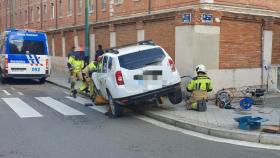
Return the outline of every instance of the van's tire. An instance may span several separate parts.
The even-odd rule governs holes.
[[[39,81],[42,85],[43,84],[46,82],[46,78],[40,78]]]
[[[6,83],[6,79],[4,78],[3,78],[2,74],[2,70],[0,68],[0,81],[2,84]]]
[[[109,93],[108,95],[108,99],[111,112],[112,116],[115,118],[119,117],[123,115],[123,107],[115,102],[111,95]]]
[[[176,92],[170,93],[169,92],[168,97],[171,103],[174,104],[178,104],[182,102],[183,98],[181,89],[179,90],[174,91]]]

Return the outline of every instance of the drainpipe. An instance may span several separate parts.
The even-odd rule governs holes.
[[[73,4],[74,2],[74,9],[72,13],[74,18],[74,25],[76,25],[76,1],[72,1]],[[72,6],[71,5],[71,7],[72,7]]]
[[[58,5],[57,0],[55,2],[55,8],[56,6],[55,11],[56,9],[55,14],[56,12],[55,17],[56,17],[55,20],[55,27],[57,30],[58,26],[58,10],[57,3]]]
[[[98,22],[98,0],[94,1],[97,3],[95,3],[96,11],[95,10],[96,13],[96,22]]]
[[[6,14],[5,19],[6,23],[5,21],[5,29],[6,31],[8,24],[7,26],[8,20],[7,16],[8,16],[7,10],[8,6],[7,8],[8,2],[8,0],[6,0],[5,13]]]
[[[40,27],[42,31],[43,27],[43,13],[42,0],[41,0],[40,5],[40,15],[41,13],[40,18],[41,23],[40,24],[41,26]]]
[[[264,65],[265,67],[264,62],[264,21],[262,21],[261,30],[261,87],[263,90],[264,84],[264,79],[263,81],[264,73]],[[268,92],[268,88],[267,86],[267,90]]]
[[[29,9],[30,5],[30,0],[28,0],[27,14],[27,25],[29,29],[30,21],[30,11],[29,13],[30,7]]]
[[[148,14],[151,14],[151,0],[149,0],[148,5]]]

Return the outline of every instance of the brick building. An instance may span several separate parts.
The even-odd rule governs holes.
[[[134,42],[146,39],[152,39],[158,44],[164,47],[175,61],[181,75],[193,75],[193,70],[196,64],[205,64],[208,68],[210,77],[214,79],[216,90],[222,88],[261,85],[268,85],[270,89],[280,89],[280,50],[280,0],[89,0],[90,36],[91,43],[90,48],[92,57],[97,44],[102,44],[105,48]],[[73,45],[84,45],[84,14],[85,0],[0,0],[0,27],[1,31],[8,27],[23,28],[32,28],[46,31],[48,35],[49,45],[50,51],[52,55],[52,63],[53,69],[65,71],[65,65],[67,53]]]

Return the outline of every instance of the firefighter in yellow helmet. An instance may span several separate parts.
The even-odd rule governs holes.
[[[75,87],[77,80],[78,80],[82,81],[83,79],[81,71],[84,67],[84,49],[80,47],[76,47],[72,55],[69,57],[67,65],[71,73],[71,78],[70,76],[71,82],[71,94],[75,99],[78,92],[76,88]]]
[[[205,66],[203,65],[198,65],[196,68],[196,70],[197,76],[192,79],[187,86],[187,91],[190,92],[191,92],[191,96],[189,100],[187,100],[186,105],[187,109],[197,110],[200,111],[198,104],[202,103],[199,101],[204,101],[205,105],[206,106],[206,102],[208,98],[207,96],[207,92],[211,92],[213,88],[213,84],[211,80],[207,75],[207,70]],[[206,107],[205,107],[202,111],[206,110]]]

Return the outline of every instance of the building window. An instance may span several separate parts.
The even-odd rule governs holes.
[[[107,6],[107,0],[102,0],[102,10],[105,11]]]
[[[89,0],[89,13],[92,13],[94,9],[94,4],[93,0]]]
[[[43,6],[43,16],[44,14],[43,19],[46,19],[47,15],[47,5],[45,3]]]
[[[82,0],[78,0],[77,9],[78,9],[77,13],[80,14],[82,13]]]
[[[116,5],[124,3],[123,2],[123,0],[114,0],[114,4]]]
[[[33,10],[34,9],[30,8],[30,22],[33,22],[34,21],[34,17]]]
[[[25,24],[28,24],[28,12],[29,11],[25,10]]]
[[[67,13],[68,15],[72,15],[72,8],[73,4],[72,6],[72,0],[68,0],[68,4]]]
[[[14,25],[17,25],[17,20],[18,16],[17,18],[17,13],[15,13],[14,18],[16,20],[12,20],[14,21]]]
[[[37,14],[36,12],[37,20],[38,21],[42,20],[41,19],[41,15],[40,8],[38,5],[37,10]]]
[[[62,4],[62,0],[59,0],[59,17],[62,17],[63,9]]]
[[[51,4],[51,19],[54,19],[55,17],[55,7],[53,1]]]

